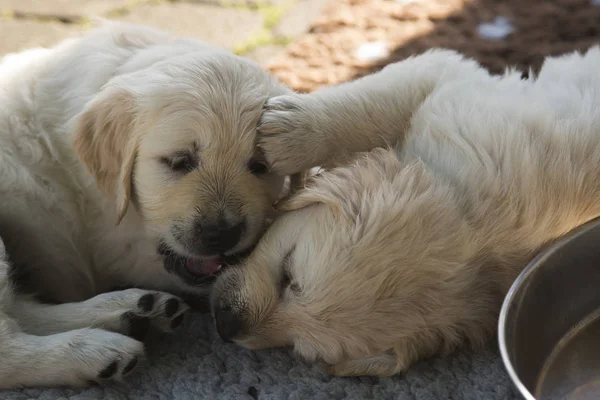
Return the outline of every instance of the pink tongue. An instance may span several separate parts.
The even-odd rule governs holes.
[[[221,265],[221,261],[219,257],[212,257],[214,258],[200,259],[188,259],[186,266],[187,270],[191,273],[197,275],[213,275],[219,270]]]

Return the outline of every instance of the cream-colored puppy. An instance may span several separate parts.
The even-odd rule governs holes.
[[[141,26],[108,23],[81,38],[70,40],[50,49],[36,49],[5,57],[0,64],[0,237],[7,248],[0,255],[0,386],[78,384],[121,377],[131,370],[144,349],[140,340],[150,324],[167,331],[181,323],[181,313],[187,308],[177,297],[158,292],[205,294],[221,264],[249,250],[261,236],[285,178],[269,172],[255,145],[255,131],[266,99],[290,92],[253,63],[198,41],[173,37],[166,33]],[[152,290],[134,289],[106,292],[121,285]],[[39,299],[66,305],[40,304]],[[38,298],[24,297],[23,293],[36,293]]]
[[[308,94],[271,98],[262,119],[261,145],[270,164],[280,173],[291,173],[354,152],[369,151],[348,164],[318,175],[308,187],[281,205],[286,212],[277,219],[244,265],[228,269],[216,282],[211,302],[220,336],[252,349],[289,345],[309,360],[320,359],[331,365],[331,373],[342,375],[390,375],[403,371],[417,360],[430,355],[447,353],[465,342],[479,348],[493,333],[501,302],[513,279],[541,247],[600,214],[600,48],[593,48],[590,52],[548,59],[537,79],[522,80],[516,72],[492,77],[477,64],[451,51],[435,50],[390,66],[360,80]]]

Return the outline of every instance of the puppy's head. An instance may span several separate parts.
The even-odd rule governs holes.
[[[211,280],[223,262],[244,252],[254,245],[262,233],[274,202],[280,194],[285,178],[270,173],[260,154],[255,150],[255,132],[265,99],[288,90],[278,84],[257,66],[231,54],[205,51],[170,57],[112,79],[76,119],[74,145],[76,151],[101,189],[116,201],[116,220],[121,221],[129,210],[136,210],[130,218],[140,218],[146,235],[154,241],[167,269],[179,275],[189,284],[200,284]]]
[[[435,310],[440,299],[432,289],[437,289],[452,273],[453,262],[464,257],[464,226],[457,222],[457,215],[452,209],[446,210],[447,191],[433,185],[419,162],[402,167],[392,150],[376,150],[347,167],[337,168],[321,175],[281,206],[286,212],[274,222],[243,266],[232,267],[216,280],[211,301],[217,329],[221,337],[249,348],[260,348],[291,345],[308,360],[320,359],[332,364],[380,355],[393,348],[400,340],[424,329],[426,314]],[[444,289],[439,289],[440,297],[445,296]],[[433,319],[441,315],[436,311]]]

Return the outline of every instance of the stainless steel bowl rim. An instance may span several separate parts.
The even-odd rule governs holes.
[[[526,400],[537,400],[520,380],[511,362],[508,352],[505,334],[505,328],[507,315],[516,293],[530,274],[534,272],[535,269],[544,264],[544,261],[565,244],[570,241],[571,237],[584,230],[588,229],[590,225],[600,222],[600,218],[594,218],[569,232],[560,239],[556,241],[543,250],[529,262],[522,272],[518,276],[513,283],[504,299],[499,316],[498,329],[498,339],[501,356],[504,366],[513,383]]]
[[[521,381],[516,372],[509,357],[506,341],[505,332],[505,323],[508,309],[512,303],[513,298],[520,285],[532,271],[539,259],[545,258],[546,252],[544,254],[540,254],[533,259],[512,284],[503,302],[499,316],[498,331],[498,338],[501,357],[505,368],[513,383],[526,400],[537,400],[529,391]]]

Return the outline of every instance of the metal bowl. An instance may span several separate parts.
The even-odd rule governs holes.
[[[600,399],[600,219],[596,219],[576,229],[549,247],[535,258],[518,277],[505,298],[500,315],[498,331],[500,349],[504,364],[513,382],[523,397],[528,400],[565,399],[575,400]]]

